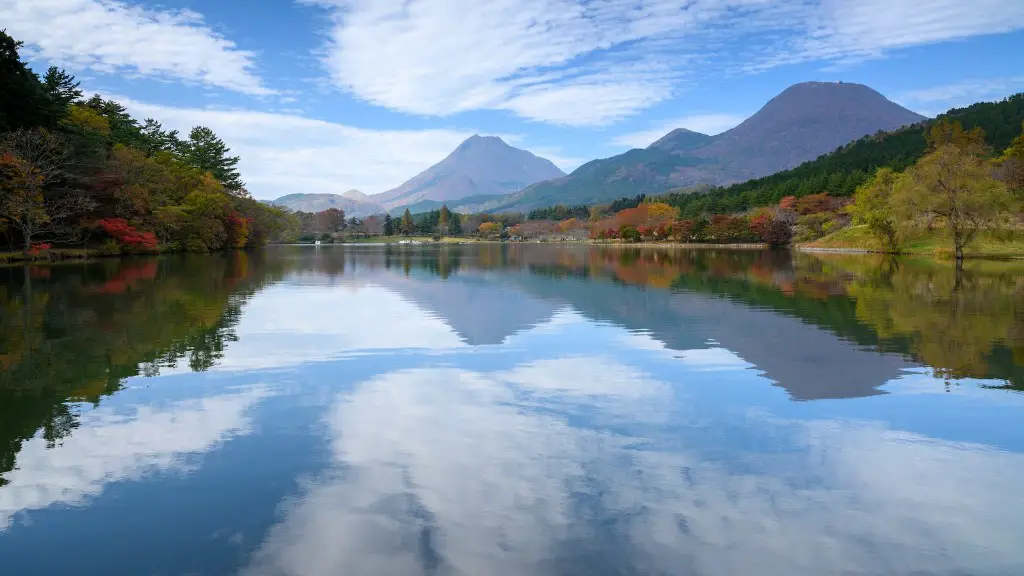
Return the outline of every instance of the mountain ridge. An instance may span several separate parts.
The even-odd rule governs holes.
[[[682,128],[673,130],[646,148],[636,149],[605,159],[588,162],[567,176],[534,184],[520,191],[484,205],[482,209],[496,211],[523,211],[556,204],[584,204],[605,203],[620,197],[642,193],[655,194],[669,190],[702,185],[722,186],[765,176],[794,167],[828,153],[863,136],[923,121],[925,117],[900,106],[868,86],[853,83],[804,82],[790,86],[771,99],[756,113],[734,128],[716,136],[709,136]]]

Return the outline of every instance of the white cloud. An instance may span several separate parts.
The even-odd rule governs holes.
[[[256,54],[238,48],[234,42],[219,34],[206,25],[201,15],[191,11],[156,11],[113,0],[4,0],[0,5],[0,24],[16,39],[25,41],[34,56],[77,70],[87,69],[112,74],[132,74],[196,82],[249,94],[260,95],[272,93],[255,74]]]
[[[413,349],[442,351],[466,346],[452,328],[441,319],[423,310],[394,292],[376,285],[371,274],[365,284],[348,281],[332,286],[273,286],[262,291],[247,302],[245,313],[234,330],[240,340],[229,347],[213,370],[249,370],[290,366],[317,361],[326,361],[347,355]],[[367,270],[361,270],[361,276],[368,277]],[[280,314],[286,306],[289,314]]]
[[[626,133],[615,137],[612,142],[618,145],[633,148],[645,148],[671,131],[678,128],[683,128],[709,135],[715,135],[734,127],[747,118],[743,115],[722,113],[697,114],[669,120],[662,122],[655,128]]]
[[[145,103],[118,96],[109,96],[124,105],[137,118],[151,117],[161,121],[166,128],[178,129],[185,134],[195,125],[208,126],[227,142],[233,153],[241,157],[239,168],[250,192],[257,198],[271,199],[292,193],[341,193],[356,188],[370,194],[382,192],[394,187],[441,160],[474,132],[469,130],[438,129],[418,130],[372,130],[287,114],[268,113],[242,109],[182,108]]]
[[[1010,573],[1024,558],[1016,537],[1020,502],[1015,489],[1024,478],[1024,456],[979,445],[951,442],[889,429],[879,423],[778,419],[761,413],[688,411],[669,397],[672,388],[606,359],[587,363],[572,359],[544,361],[499,374],[443,368],[400,371],[380,376],[339,397],[326,420],[335,466],[305,484],[300,495],[283,506],[282,522],[270,529],[244,574],[427,574],[427,558],[456,574],[557,574],[562,561],[579,561],[599,540],[602,554],[627,572],[710,574],[957,573]],[[565,411],[549,403],[538,411],[516,392],[521,385],[547,397],[578,402]],[[630,436],[628,427],[611,431],[592,424],[618,415],[641,428],[641,437]],[[743,441],[766,436],[780,451]],[[620,385],[608,387],[601,374],[611,368]],[[671,404],[671,427],[663,418]],[[560,383],[549,371],[568,376]]]
[[[268,394],[267,390],[258,388],[243,391],[178,402],[165,407],[136,406],[128,413],[104,407],[83,414],[78,428],[55,448],[47,448],[45,440],[38,436],[26,442],[17,455],[17,467],[7,474],[8,485],[0,491],[0,533],[8,527],[17,513],[41,509],[57,504],[79,505],[100,494],[108,483],[137,479],[154,470],[179,470],[184,466],[183,459],[186,455],[209,452],[228,439],[248,433],[250,422],[245,413]]]
[[[944,85],[905,91],[895,95],[893,100],[905,106],[916,109],[927,108],[930,115],[941,113],[953,107],[969,105],[979,101],[1001,99],[1024,89],[1024,77],[1007,77],[1001,78],[968,80]]]
[[[705,74],[742,70],[751,71],[808,60],[839,62],[878,57],[899,48],[1024,28],[1024,2],[936,0],[925,11],[917,0],[811,0],[796,2],[757,0],[563,0],[301,0],[330,9],[335,21],[327,42],[325,62],[337,86],[371,103],[406,112],[441,116],[467,110],[504,109],[530,119],[565,125],[605,125],[669,98],[696,73]]]

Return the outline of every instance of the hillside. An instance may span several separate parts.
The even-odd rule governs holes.
[[[538,183],[486,207],[496,211],[521,211],[556,204],[606,203],[616,198],[704,184],[725,185],[760,177],[795,167],[863,136],[920,122],[924,117],[895,104],[871,88],[858,84],[809,82],[792,86],[771,100],[755,114],[733,129],[715,137],[678,128],[645,149],[635,149],[614,157],[587,163],[568,176]]]
[[[926,148],[925,133],[930,121],[889,132],[863,137],[828,154],[789,170],[723,188],[714,189],[706,193],[696,194],[689,190],[682,190],[664,195],[664,199],[680,209],[681,215],[688,217],[703,213],[731,213],[743,211],[751,207],[771,205],[788,195],[800,197],[825,191],[833,196],[849,196],[880,167],[889,167],[901,172],[923,156]],[[985,131],[987,142],[996,150],[1003,150],[1019,132],[1024,118],[1024,92],[997,102],[978,103],[965,108],[950,110],[936,119],[946,118],[959,122],[967,129],[979,127]]]
[[[314,213],[333,208],[344,210],[347,216],[363,217],[384,212],[384,208],[370,197],[357,190],[351,190],[342,195],[323,193],[319,194],[311,193],[300,193],[283,196],[270,202],[270,204],[288,208],[293,211],[310,212]]]
[[[393,190],[372,196],[369,199],[390,209],[426,201],[446,202],[474,196],[487,195],[505,195],[519,190],[539,181],[560,177],[565,174],[550,161],[536,156],[530,152],[512,147],[498,137],[474,135],[462,143],[446,158]]]

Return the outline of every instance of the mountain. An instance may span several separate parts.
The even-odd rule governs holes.
[[[691,217],[707,212],[739,212],[751,207],[770,205],[789,195],[801,196],[824,191],[834,196],[850,196],[881,166],[901,171],[918,161],[927,151],[926,135],[931,125],[940,121],[957,122],[967,130],[979,129],[985,134],[987,143],[996,153],[1005,150],[1017,136],[1024,121],[1024,93],[1017,93],[997,102],[980,102],[964,108],[954,108],[928,122],[923,122],[892,131],[868,135],[841,147],[833,152],[802,164],[795,168],[701,194],[693,194],[690,189],[666,194],[662,198],[679,209],[682,216]]]
[[[620,197],[700,185],[725,185],[761,177],[800,165],[866,135],[920,122],[926,118],[890,101],[864,84],[808,82],[791,86],[768,102],[755,114],[736,127],[714,137],[683,129],[676,129],[644,149],[634,149],[620,155],[587,163],[568,176],[539,183],[485,206],[489,210],[520,211],[557,204],[605,203]]]
[[[371,196],[371,200],[390,208],[414,204],[427,200],[442,202],[483,195],[503,195],[518,191],[536,182],[564,176],[563,172],[547,159],[538,157],[527,151],[511,147],[499,137],[474,135],[462,143],[446,158],[393,190]]]
[[[359,203],[364,203],[371,202],[369,195],[366,194],[356,189],[352,189],[341,195],[346,198],[347,198]]]
[[[347,216],[365,217],[374,214],[380,214],[385,212],[384,207],[377,203],[370,197],[357,190],[351,190],[342,195],[323,193],[300,193],[283,196],[270,202],[273,205],[285,207],[294,211],[311,212],[318,212],[332,208],[344,210]]]

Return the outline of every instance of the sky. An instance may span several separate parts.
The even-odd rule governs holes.
[[[266,200],[292,193],[341,193],[354,187],[370,194],[387,191],[437,162],[473,133],[496,136],[554,162],[567,173],[586,161],[645,146],[678,126],[714,135],[735,126],[792,83],[813,80],[864,83],[914,111],[932,116],[954,107],[1024,91],[1024,0],[679,0],[0,0],[0,27],[25,44],[22,55],[38,73],[53,64],[74,73],[86,91],[117,100],[138,118],[151,117],[185,133],[194,125],[210,126],[241,157],[240,170],[251,194]]]

